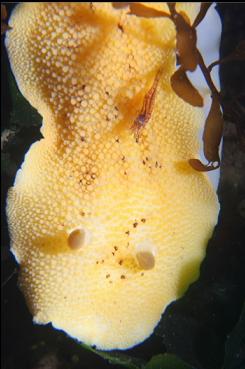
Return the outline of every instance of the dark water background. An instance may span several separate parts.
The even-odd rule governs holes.
[[[228,102],[237,96],[232,105],[234,111],[226,117],[219,197],[221,204],[221,211],[218,225],[207,250],[207,255],[201,267],[200,279],[190,287],[184,297],[169,306],[153,336],[142,344],[125,353],[149,360],[152,355],[168,351],[176,354],[198,369],[245,369],[245,318],[240,322],[234,339],[234,333],[224,351],[227,338],[239,319],[245,295],[245,117],[245,63],[237,61],[221,66],[221,88]],[[23,161],[24,155],[32,143],[41,137],[39,130],[39,121],[27,116],[21,123],[11,113],[13,109],[13,101],[10,94],[9,66],[2,38],[1,43],[1,131],[11,130],[10,135],[1,149],[2,166],[1,170],[2,182],[1,201],[2,231],[1,248],[2,284],[1,288],[2,298],[2,312],[1,316],[2,326],[2,354],[1,369],[108,369],[121,367],[111,365],[106,361],[81,347],[61,332],[55,330],[49,326],[40,326],[32,324],[32,318],[26,307],[24,299],[17,286],[17,272],[18,267],[9,251],[9,239],[4,208],[7,190],[13,183],[16,171]],[[217,7],[222,19],[223,29],[221,48],[221,57],[229,54],[240,41],[245,38],[245,3],[220,3]],[[15,4],[8,4],[7,9],[9,14]]]

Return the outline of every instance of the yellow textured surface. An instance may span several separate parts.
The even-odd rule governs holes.
[[[43,117],[43,139],[32,145],[9,193],[7,209],[11,238],[12,250],[20,264],[20,285],[36,323],[51,323],[86,344],[94,344],[101,349],[128,348],[146,339],[153,331],[167,305],[183,293],[188,284],[197,277],[200,263],[205,253],[205,248],[217,219],[218,207],[216,195],[205,174],[196,172],[188,165],[187,160],[197,156],[199,146],[197,134],[203,119],[202,109],[192,107],[177,97],[171,89],[169,79],[175,69],[175,28],[169,19],[145,19],[126,15],[126,10],[114,10],[110,3],[43,3],[23,3],[15,9],[10,22],[12,29],[7,35],[6,43],[13,71],[21,91]],[[163,71],[151,118],[137,143],[130,128],[141,108],[144,96],[149,89],[160,66]],[[144,271],[138,265],[136,255],[137,249],[154,254],[155,267]],[[84,244],[78,249],[70,248],[67,240],[70,233],[80,228],[85,232]],[[183,8],[192,20],[199,8],[199,4],[183,4]],[[166,5],[156,4],[158,8],[167,9]]]

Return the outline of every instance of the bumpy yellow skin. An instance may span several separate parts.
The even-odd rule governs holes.
[[[9,193],[7,209],[11,238],[12,250],[20,264],[20,285],[36,323],[51,323],[79,340],[105,350],[116,348],[125,349],[143,341],[152,333],[167,305],[182,294],[186,287],[197,277],[200,263],[204,256],[207,243],[217,219],[218,205],[216,195],[206,175],[195,171],[188,165],[188,159],[196,157],[199,149],[198,132],[203,123],[203,110],[187,104],[175,95],[170,86],[170,78],[175,70],[175,28],[169,19],[146,19],[127,15],[127,9],[117,10],[108,3],[23,3],[15,9],[10,22],[12,30],[8,32],[6,42],[12,68],[21,91],[43,117],[43,139],[32,145]],[[163,75],[160,81],[152,115],[137,143],[130,128],[141,109],[144,97],[151,86],[157,72],[162,66]],[[137,263],[136,252],[142,248],[154,256],[154,267],[145,270]],[[67,240],[70,232],[81,228],[86,235],[82,247],[70,248]],[[197,14],[200,4],[178,4],[192,20]],[[147,4],[167,11],[166,4]]]

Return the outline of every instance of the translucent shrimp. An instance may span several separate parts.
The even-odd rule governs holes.
[[[158,84],[162,74],[162,69],[159,69],[157,73],[154,80],[153,84],[149,90],[146,94],[144,98],[142,107],[140,112],[134,121],[133,125],[131,126],[131,130],[134,132],[136,140],[140,139],[139,138],[139,134],[141,129],[144,128],[148,121],[150,120],[154,106]]]

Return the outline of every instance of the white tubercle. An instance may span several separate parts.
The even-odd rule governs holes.
[[[91,235],[89,231],[83,227],[78,227],[69,232],[69,234],[67,240],[68,245],[71,249],[76,250],[80,249],[84,246],[85,246],[91,242]]]
[[[155,262],[156,250],[151,241],[147,240],[145,240],[136,246],[136,259],[138,263],[139,267],[145,270],[153,269],[155,265]]]
[[[213,62],[219,59],[219,51],[221,35],[222,26],[219,14],[218,13],[215,8],[215,3],[210,6],[210,7],[206,15],[197,28],[197,46],[205,62],[206,66],[208,66]],[[203,125],[199,133],[201,145],[199,154],[201,162],[206,163],[207,161],[203,153],[203,145],[202,138],[205,120],[210,110],[211,104],[210,90],[209,89],[205,79],[199,67],[193,72],[187,72],[189,78],[192,83],[198,90],[204,99],[204,116]],[[217,190],[218,184],[219,182],[220,170],[218,169],[213,171],[207,172],[207,174],[215,189]],[[217,89],[220,90],[219,70],[219,66],[215,66],[212,71],[211,76],[214,83]]]

